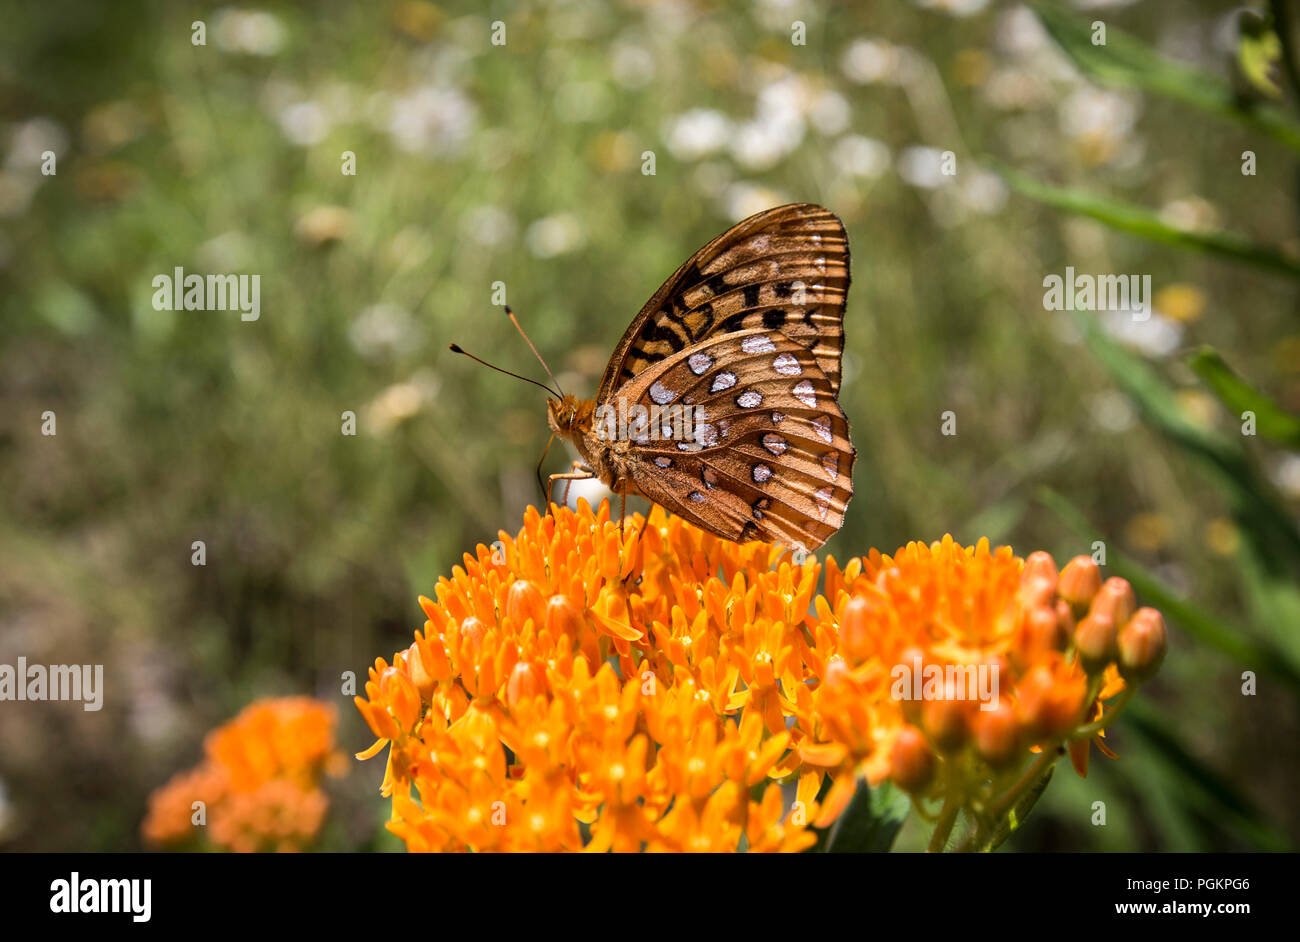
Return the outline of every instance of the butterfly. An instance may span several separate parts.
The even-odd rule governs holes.
[[[810,552],[841,528],[852,492],[853,449],[847,420],[839,404],[844,311],[850,279],[848,239],[842,222],[824,207],[802,202],[773,208],[744,219],[697,251],[658,289],[630,324],[613,353],[594,400],[548,390],[548,422],[553,434],[571,442],[580,456],[569,472],[550,476],[546,498],[555,482],[597,478],[619,496],[640,495],[713,535],[734,541],[763,540]]]

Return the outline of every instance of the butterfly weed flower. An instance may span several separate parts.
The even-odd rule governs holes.
[[[359,758],[388,753],[381,793],[392,800],[389,827],[413,851],[802,851],[843,814],[857,788],[891,782],[911,793],[920,813],[937,818],[935,845],[942,848],[964,812],[971,846],[983,846],[1066,749],[1083,775],[1089,750],[1139,681],[1155,672],[1166,640],[1157,612],[1130,607],[1132,591],[1116,579],[1103,583],[1090,559],[1074,560],[1061,574],[1045,552],[1020,560],[1009,548],[963,547],[950,538],[838,563],[791,555],[776,543],[725,541],[657,508],[620,529],[605,502],[595,511],[583,501],[544,516],[529,508],[521,532],[475,550],[420,603],[427,619],[409,647],[373,665],[358,707],[377,739]],[[1096,659],[1080,653],[1078,625],[1107,617],[1120,626]],[[962,677],[984,677],[987,684],[963,689]]]
[[[142,831],[147,844],[174,847],[196,844],[195,802],[203,803],[207,843],[218,849],[242,852],[267,850],[292,851],[311,845],[328,811],[328,800],[320,785],[323,774],[339,771],[342,757],[334,747],[336,710],[307,696],[256,700],[232,720],[212,731],[205,740],[205,759],[198,767],[179,773],[151,795]]]

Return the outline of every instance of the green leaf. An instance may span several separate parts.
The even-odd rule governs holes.
[[[1107,552],[1107,569],[1129,581],[1142,602],[1158,609],[1172,622],[1190,635],[1231,658],[1240,665],[1283,681],[1296,693],[1300,695],[1300,670],[1285,653],[1269,642],[1255,639],[1242,628],[1229,623],[1180,595],[1170,586],[1131,558],[1108,545]],[[1047,488],[1039,490],[1039,500],[1084,539],[1089,541],[1102,536],[1065,497]]]
[[[1279,578],[1293,580],[1295,571],[1300,571],[1300,533],[1271,484],[1254,467],[1240,443],[1191,421],[1184,415],[1171,388],[1142,357],[1136,356],[1105,336],[1092,318],[1080,315],[1075,318],[1084,332],[1086,343],[1114,381],[1138,406],[1147,422],[1199,460],[1219,484],[1232,505],[1233,516],[1262,565]]]
[[[987,165],[1000,174],[1013,189],[1048,206],[1070,213],[1094,219],[1114,229],[1165,245],[1202,252],[1249,264],[1274,273],[1300,279],[1300,263],[1265,246],[1258,245],[1239,233],[1225,230],[1193,231],[1179,229],[1161,220],[1157,214],[1144,207],[1099,196],[1090,192],[1056,186],[1033,178],[993,160],[986,159]]]
[[[1201,347],[1188,357],[1188,364],[1224,404],[1233,415],[1239,417],[1246,411],[1254,412],[1257,431],[1263,436],[1293,449],[1300,449],[1300,418],[1287,412],[1271,400],[1249,386],[1227,365],[1218,352],[1209,347]]]
[[[1184,788],[1180,790],[1179,799],[1210,814],[1214,819],[1223,821],[1261,850],[1286,851],[1291,849],[1290,842],[1228,781],[1207,766],[1186,748],[1164,718],[1139,698],[1130,702],[1125,712],[1125,724],[1157,751],[1162,759],[1177,772]]]
[[[1053,776],[1056,766],[1054,762],[1039,779],[1025,791],[998,823],[992,835],[978,848],[979,852],[992,852],[999,847],[1022,826],[1028,815],[1045,791]]]
[[[873,788],[861,780],[847,807],[831,830],[826,850],[831,853],[885,852],[889,850],[898,832],[911,810],[911,800],[904,792],[887,782]]]
[[[1093,45],[1090,22],[1060,9],[1057,4],[1040,1],[1030,3],[1044,27],[1061,48],[1085,74],[1100,83],[1134,88],[1164,96],[1269,136],[1294,151],[1300,152],[1300,125],[1277,106],[1265,104],[1247,105],[1229,83],[1214,75],[1168,59],[1147,44],[1108,25],[1105,45]]]
[[[1254,35],[1243,34],[1238,38],[1237,53],[1237,63],[1244,77],[1256,91],[1270,98],[1279,98],[1281,94],[1281,87],[1278,81],[1281,44],[1276,34],[1270,31],[1264,31]]]

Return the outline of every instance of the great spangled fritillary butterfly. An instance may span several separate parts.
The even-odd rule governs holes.
[[[848,239],[840,219],[822,207],[801,202],[771,209],[747,218],[701,248],[653,295],[627,329],[607,367],[595,400],[582,400],[471,356],[479,362],[548,390],[548,420],[553,433],[571,441],[581,456],[569,473],[552,475],[549,483],[597,478],[618,495],[639,494],[712,534],[734,541],[767,539],[810,552],[841,528],[852,489],[853,449],[847,420],[838,404],[845,304],[850,280]]]
[[[850,281],[848,240],[840,219],[820,206],[802,203],[776,207],[745,219],[697,251],[647,302],[618,343],[593,401],[565,395],[547,401],[551,430],[573,443],[582,459],[569,474],[552,476],[552,481],[598,478],[616,494],[640,494],[710,533],[734,541],[762,539],[813,550],[840,529],[852,491],[853,449],[846,417],[838,404],[845,304]],[[650,415],[649,424],[621,421],[627,415]],[[615,414],[630,434],[611,434]],[[691,424],[676,421],[689,410]]]

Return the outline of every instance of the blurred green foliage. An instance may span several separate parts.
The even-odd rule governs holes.
[[[93,714],[67,704],[0,704],[0,847],[23,849],[135,849],[147,793],[198,756],[203,734],[257,695],[300,691],[338,702],[346,751],[370,745],[339,678],[405,646],[421,620],[415,602],[475,544],[518,526],[547,433],[541,393],[447,353],[447,341],[529,374],[537,365],[490,299],[496,281],[567,388],[590,395],[627,320],[690,252],[748,212],[796,199],[823,203],[844,218],[854,254],[842,399],[860,455],[847,525],[826,549],[838,558],[950,533],[1070,556],[1106,541],[1110,565],[1171,616],[1172,655],[1110,739],[1121,759],[1096,758],[1086,781],[1062,768],[1009,850],[1195,850],[1293,847],[1298,837],[1296,530],[1300,463],[1286,429],[1300,407],[1295,88],[1263,105],[1233,92],[1233,5],[1172,0],[1083,13],[1044,3],[1048,30],[1018,3],[880,4],[648,2],[273,4],[262,13],[158,2],[50,3],[9,8],[0,38],[0,481],[0,662],[105,663],[106,708]],[[1071,266],[1081,272],[1148,273],[1159,292],[1151,327],[1134,336],[1102,318],[1043,310],[1043,278]],[[154,310],[152,278],[174,269],[261,274],[262,314]],[[329,849],[388,849],[376,766],[360,766],[336,786]],[[1245,394],[1273,403],[1257,438],[1240,434]],[[1098,17],[1110,27],[1107,48],[1079,40]],[[953,179],[931,172],[941,150],[958,159]],[[898,846],[923,847],[923,829],[909,819]],[[1258,673],[1258,695],[1241,696],[1243,669]],[[57,151],[57,175],[39,174],[44,150]],[[1106,828],[1089,824],[1096,800],[1110,809]],[[492,20],[507,24],[506,46],[490,45]],[[190,565],[194,540],[206,542],[207,566]],[[58,435],[41,435],[43,412],[56,413]],[[191,44],[193,21],[205,21],[207,45]],[[806,23],[806,45],[792,45],[792,20]],[[357,436],[339,433],[346,411],[357,415]],[[341,174],[343,151],[355,153],[356,176]],[[1243,151],[1255,152],[1257,174],[1242,174]],[[939,432],[950,409],[959,434]]]

